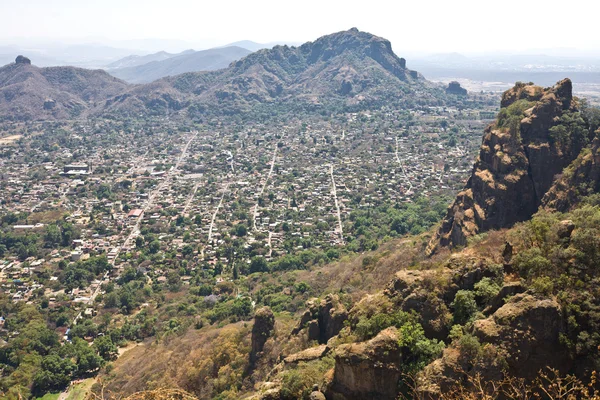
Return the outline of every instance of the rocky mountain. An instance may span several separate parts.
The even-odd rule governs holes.
[[[162,79],[151,84],[137,87],[110,104],[109,110],[117,112],[163,112],[167,105],[172,110],[187,108],[190,114],[203,114],[208,112],[229,113],[244,112],[259,104],[274,104],[280,107],[299,106],[312,108],[333,103],[343,106],[358,107],[396,104],[403,101],[412,101],[417,94],[422,102],[438,98],[441,92],[432,90],[432,86],[417,72],[407,68],[406,60],[394,54],[390,42],[385,39],[354,29],[325,36],[297,47],[281,46],[260,50],[232,63],[228,68],[216,71],[188,73]]]
[[[356,109],[384,106],[404,107],[417,101],[439,103],[445,96],[444,92],[427,81],[417,72],[407,68],[406,60],[395,55],[388,40],[354,29],[322,37],[299,47],[277,46],[250,54],[248,50],[232,47],[185,54],[131,68],[118,69],[114,74],[133,81],[149,81],[161,76],[175,74],[188,70],[222,68],[214,71],[189,72],[167,77],[142,85],[128,85],[104,72],[83,70],[71,67],[51,68],[18,68],[14,63],[0,69],[0,90],[9,93],[2,100],[0,116],[23,119],[63,118],[79,115],[86,109],[98,114],[143,115],[185,111],[190,116],[204,117],[208,114],[225,114],[244,113],[267,104],[283,110],[317,110],[321,107]],[[16,90],[13,77],[26,70],[34,75],[29,74],[28,90]],[[70,91],[68,79],[70,75],[74,80],[71,86],[80,88],[86,94],[82,97]],[[62,79],[45,79],[57,73]],[[248,55],[224,68],[230,61]]]
[[[36,119],[65,119],[77,117],[104,106],[106,100],[126,90],[128,85],[124,82],[111,76],[102,70],[92,70],[70,67],[55,67],[39,68],[31,64],[31,60],[22,56],[18,56],[16,62],[0,68],[0,118],[19,120]]]
[[[131,83],[147,83],[165,77],[177,75],[188,72],[208,71],[226,68],[232,62],[250,54],[250,51],[244,48],[236,46],[198,51],[186,51],[177,55],[173,55],[164,52],[142,57],[131,58],[132,56],[109,65],[107,69],[110,74]]]
[[[501,110],[497,121],[486,129],[479,155],[475,163],[471,177],[450,208],[439,230],[430,243],[428,252],[433,253],[441,246],[457,247],[465,245],[469,237],[489,230],[507,228],[518,222],[528,220],[539,208],[545,195],[554,183],[557,176],[574,161],[593,136],[593,129],[584,119],[579,109],[579,102],[573,98],[571,81],[566,79],[549,88],[520,83],[504,93],[501,103]]]

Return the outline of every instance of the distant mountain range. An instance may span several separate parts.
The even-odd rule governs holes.
[[[213,71],[189,72],[160,79],[148,84],[130,85],[99,70],[92,71],[72,67],[38,68],[23,61],[0,68],[0,117],[18,119],[38,119],[71,118],[87,114],[116,113],[135,115],[185,111],[189,114],[200,116],[210,113],[228,114],[248,111],[255,106],[263,104],[275,104],[279,107],[296,106],[315,108],[333,102],[339,106],[359,108],[384,105],[392,102],[434,99],[444,95],[442,91],[432,86],[418,72],[407,69],[405,60],[394,54],[390,42],[385,39],[354,29],[325,36],[297,47],[277,46],[252,53],[239,47],[230,47],[181,55],[122,70],[169,65],[174,70],[185,67],[185,61],[212,54],[227,52],[234,58],[242,58],[225,68]],[[205,68],[220,62],[213,59]]]
[[[147,83],[164,77],[177,75],[188,72],[209,71],[225,68],[232,62],[241,58],[251,53],[251,51],[241,47],[235,46],[198,51],[189,50],[179,54],[172,54],[164,52],[157,53],[145,56],[130,56],[108,65],[106,69],[112,75],[131,83]]]

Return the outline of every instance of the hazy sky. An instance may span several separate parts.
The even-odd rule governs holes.
[[[396,53],[420,51],[427,52],[458,51],[520,50],[563,47],[585,49],[600,49],[600,36],[597,31],[600,7],[598,0],[388,0],[346,1],[330,0],[277,1],[265,0],[0,0],[0,41],[6,44],[19,38],[74,39],[83,42],[98,41],[102,38],[120,40],[153,38],[182,40],[195,44],[205,43],[209,45],[223,44],[244,39],[260,42],[283,41],[303,42],[330,33],[354,27],[390,39]]]

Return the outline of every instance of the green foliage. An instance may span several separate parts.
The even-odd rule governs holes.
[[[551,139],[565,148],[565,149],[579,151],[589,141],[589,133],[587,124],[580,112],[565,111],[560,117],[556,125],[549,129]]]
[[[95,338],[93,345],[98,353],[100,357],[101,357],[106,361],[110,361],[116,359],[118,353],[118,349],[116,345],[112,341],[111,337],[106,335]]]
[[[478,310],[477,303],[475,299],[475,294],[473,291],[465,290],[459,290],[456,294],[451,306],[453,310],[453,316],[455,324],[464,324],[472,320]]]
[[[428,339],[425,335],[423,328],[420,324],[412,322],[408,322],[399,327],[399,344],[403,350],[403,355],[407,355],[401,367],[404,373],[410,374],[415,373],[421,370],[434,359],[440,356],[445,346],[443,342],[433,339]]]
[[[525,99],[522,99],[515,102],[509,106],[500,110],[498,117],[497,126],[500,128],[508,128],[511,134],[516,135],[519,129],[521,120],[524,118],[524,112],[535,105],[535,102],[532,102]]]
[[[282,375],[282,383],[281,398],[285,400],[308,399],[312,390],[313,384],[319,384],[323,382],[325,373],[334,367],[334,359],[329,356],[319,360],[306,363],[303,362],[285,371]]]
[[[485,304],[489,303],[498,293],[502,287],[499,284],[488,277],[485,277],[478,282],[474,285],[475,296],[479,299]]]
[[[554,290],[554,284],[551,278],[546,276],[540,277],[533,279],[531,283],[531,287],[535,293],[546,296],[548,296],[552,294]]]
[[[56,354],[52,354],[43,358],[41,364],[41,369],[37,372],[33,378],[33,387],[32,392],[39,395],[51,391],[60,391],[66,388],[71,381],[71,377],[76,368],[70,359],[65,359]]]
[[[363,341],[374,337],[381,331],[392,326],[399,328],[409,322],[416,323],[417,319],[416,315],[402,311],[398,311],[392,314],[386,313],[377,313],[369,317],[361,317],[358,321],[352,328],[353,333],[357,336],[358,340]]]

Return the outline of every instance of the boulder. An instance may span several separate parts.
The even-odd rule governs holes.
[[[564,372],[569,366],[568,350],[559,342],[560,334],[565,332],[566,326],[560,306],[554,299],[540,299],[525,293],[521,293],[512,297],[492,315],[486,319],[475,321],[473,327],[473,334],[483,343],[490,343],[496,346],[504,352],[510,373],[515,376],[529,379],[535,377],[539,370],[550,367]]]
[[[565,239],[570,238],[571,235],[575,228],[575,224],[570,220],[564,220],[559,223],[559,224],[557,232],[557,236],[561,239]]]
[[[15,63],[18,64],[22,64],[31,65],[31,60],[24,56],[20,55],[16,57]]]
[[[398,383],[402,376],[400,366],[403,360],[397,329],[392,327],[382,331],[374,338],[366,342],[341,345],[337,348],[334,356],[335,360],[334,376],[328,392],[328,397],[335,398],[340,395],[347,400],[371,399],[394,400],[398,397]]]
[[[502,307],[507,299],[508,298],[517,294],[525,292],[526,288],[521,282],[511,282],[506,284],[502,287],[498,293],[491,301],[489,307],[484,310],[484,314],[489,315],[497,311],[501,307]]]
[[[317,340],[322,344],[327,343],[328,340],[337,335],[344,326],[344,322],[348,319],[348,313],[346,308],[341,302],[338,295],[329,294],[320,302],[316,299],[307,300],[307,306],[308,310],[304,312],[298,325],[292,330],[292,334],[295,335],[306,329],[309,340]]]
[[[284,360],[284,364],[296,364],[300,362],[307,362],[317,360],[325,356],[329,351],[328,345],[321,345],[316,347],[315,347],[304,350],[286,357]]]

